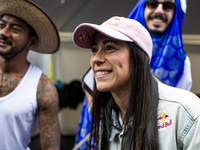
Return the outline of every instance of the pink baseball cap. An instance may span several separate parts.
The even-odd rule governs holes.
[[[91,49],[93,44],[95,30],[111,38],[122,41],[129,42],[133,42],[137,44],[148,56],[149,58],[149,63],[151,59],[153,46],[151,37],[148,31],[137,21],[136,20],[122,17],[120,17],[116,16],[109,19],[100,25],[93,24],[89,23],[83,23],[81,24],[77,27],[76,28],[73,33],[73,41],[77,46],[82,48]]]

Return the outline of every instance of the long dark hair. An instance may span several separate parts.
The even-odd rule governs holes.
[[[130,50],[130,74],[129,85],[131,90],[128,105],[125,116],[123,121],[125,130],[127,129],[127,125],[130,121],[130,118],[132,118],[132,127],[128,129],[130,131],[125,133],[122,139],[122,144],[121,149],[124,150],[126,149],[131,150],[159,150],[158,143],[157,115],[158,97],[158,90],[157,83],[152,75],[149,64],[149,60],[148,57],[144,51],[134,43],[128,43]],[[112,114],[112,110],[119,112],[119,108],[112,97],[111,92],[101,92],[97,90],[96,85],[94,85],[93,98],[92,116],[91,129],[91,133],[90,139],[89,148],[106,150],[109,149],[109,140],[111,133],[113,125]],[[122,129],[116,128],[121,131]]]

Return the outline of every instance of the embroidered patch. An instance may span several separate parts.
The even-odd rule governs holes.
[[[158,129],[160,129],[168,127],[172,125],[172,119],[170,119],[169,115],[165,114],[161,114],[163,115],[159,115],[161,116],[157,119],[158,123]]]
[[[83,42],[84,42],[90,39],[89,33],[88,30],[86,30],[82,32],[79,34],[79,40]]]
[[[107,26],[117,27],[120,25],[119,21],[120,23],[120,18],[116,17],[115,18],[109,19],[103,24]]]
[[[110,21],[108,22],[106,22],[105,25],[116,27],[119,26],[119,23],[114,22]]]

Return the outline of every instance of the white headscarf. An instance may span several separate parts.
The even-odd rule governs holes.
[[[185,14],[186,14],[187,4],[187,0],[180,0],[182,9]]]

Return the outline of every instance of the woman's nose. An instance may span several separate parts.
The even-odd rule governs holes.
[[[103,50],[99,50],[97,53],[93,54],[92,59],[93,63],[104,63],[105,61],[105,52],[104,54]]]

